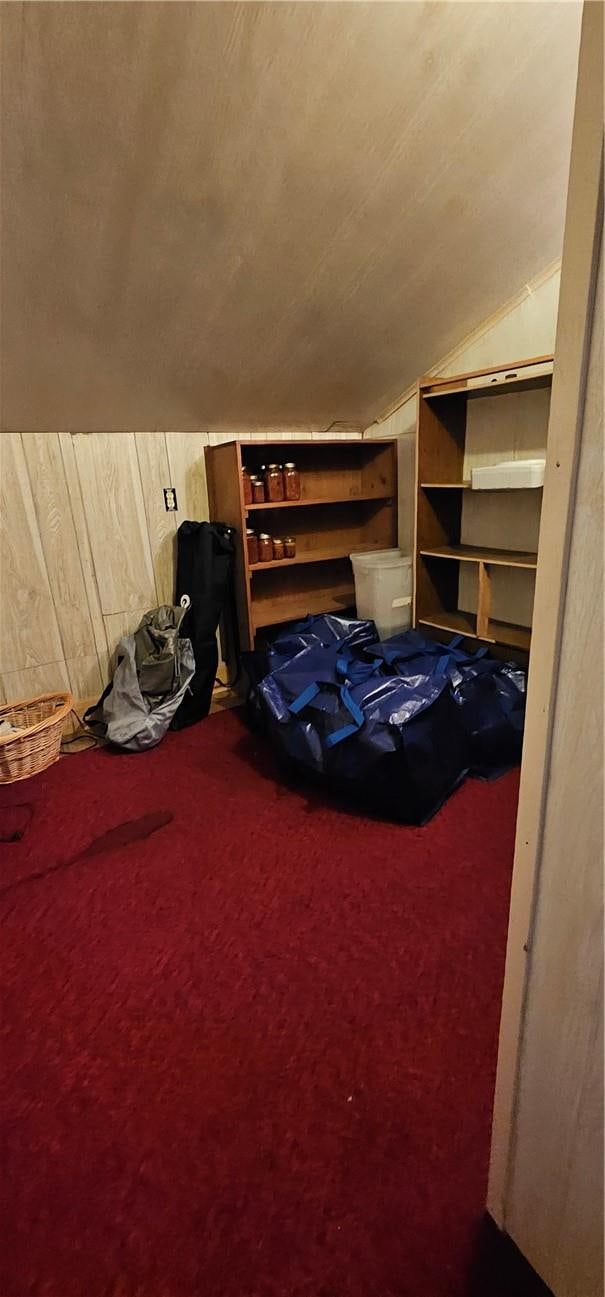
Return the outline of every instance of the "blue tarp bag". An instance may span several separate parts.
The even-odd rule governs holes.
[[[292,624],[273,639],[266,649],[268,670],[273,671],[282,666],[298,653],[310,647],[329,647],[336,643],[344,645],[361,647],[378,641],[378,635],[375,624],[371,619],[362,620],[347,618],[331,614],[308,615],[304,620]]]
[[[258,693],[260,683],[268,673],[277,670],[306,649],[313,648],[319,649],[339,645],[343,650],[361,652],[365,646],[377,641],[377,633],[374,621],[342,617],[335,614],[308,615],[304,620],[292,623],[278,633],[262,648],[242,653],[242,662],[249,680],[249,687],[246,703],[247,719],[252,728],[258,730],[264,727],[265,718]]]
[[[469,774],[485,778],[495,778],[518,763],[521,757],[525,710],[525,672],[513,663],[487,656],[486,646],[470,654],[460,647],[462,636],[456,636],[446,646],[433,641],[416,631],[409,631],[373,647],[372,653],[400,675],[421,669],[449,678],[452,696],[458,707],[469,745]]]
[[[447,676],[419,671],[404,678],[384,675],[384,663],[369,649],[367,660],[361,661],[352,647],[335,644],[328,648],[307,648],[261,681],[259,692],[274,744],[296,766],[375,809],[408,823],[424,823],[466,775],[467,751],[463,727],[449,689]]]
[[[352,651],[340,642],[327,647],[317,646],[302,650],[289,661],[266,676],[259,685],[259,695],[274,738],[288,757],[318,774],[327,773],[326,756],[329,749],[358,731],[363,723],[363,717],[352,697],[350,687],[353,679],[360,681],[375,673],[375,663],[356,660]]]
[[[452,695],[458,707],[469,744],[470,773],[481,778],[496,778],[521,761],[525,712],[525,672],[512,663],[487,658],[480,661],[460,664],[451,679]]]

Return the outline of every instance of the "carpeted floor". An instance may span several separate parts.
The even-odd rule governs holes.
[[[175,736],[144,757],[99,751],[65,759],[35,780],[0,790],[4,1096],[3,1181],[6,1194],[1,1297],[466,1297],[514,1297],[523,1290],[482,1223],[517,790],[516,773],[488,785],[469,780],[427,827],[414,830],[368,819],[305,790],[281,786],[266,752],[231,711]]]

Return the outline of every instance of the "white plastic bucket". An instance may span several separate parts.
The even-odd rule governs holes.
[[[412,579],[412,560],[400,548],[350,554],[354,574],[357,612],[360,618],[374,619],[381,640],[411,627]]]

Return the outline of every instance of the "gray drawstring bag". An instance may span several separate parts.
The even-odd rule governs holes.
[[[122,638],[118,645],[113,678],[95,705],[87,710],[83,719],[93,734],[130,751],[144,751],[157,745],[163,737],[192,680],[195,670],[195,664],[191,640],[179,637],[179,625],[191,602],[185,596],[181,607],[162,606],[145,614],[136,632]]]

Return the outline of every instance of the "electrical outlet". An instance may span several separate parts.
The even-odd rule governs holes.
[[[166,511],[176,511],[178,508],[176,492],[173,487],[164,487],[163,491]]]

